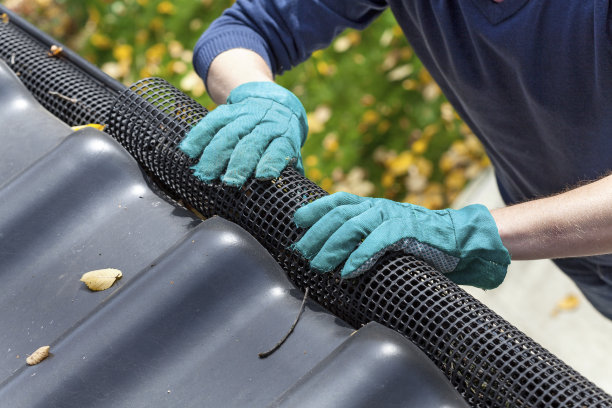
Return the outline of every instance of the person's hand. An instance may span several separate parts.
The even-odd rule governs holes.
[[[359,275],[370,269],[383,254],[392,251],[400,251],[424,260],[456,283],[470,285],[486,289],[495,288],[504,280],[511,256],[503,245],[495,223],[489,211],[483,205],[472,205],[459,210],[429,210],[419,206],[377,198],[366,198],[340,192],[319,199],[298,209],[293,216],[296,225],[303,228],[309,228],[303,236],[293,247],[309,260],[312,268],[322,272],[330,272],[346,260],[341,272],[342,277],[351,278]]]
[[[194,175],[206,182],[211,182],[220,178],[222,182],[228,185],[239,187],[254,173],[256,178],[269,179],[278,177],[283,169],[289,164],[294,165],[303,175],[303,168],[300,151],[308,132],[308,128],[305,110],[297,97],[286,89],[272,82],[248,82],[237,87],[230,92],[227,103],[213,110],[194,126],[178,147],[191,158],[201,157],[199,161],[194,167]]]

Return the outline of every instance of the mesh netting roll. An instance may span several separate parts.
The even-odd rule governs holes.
[[[177,150],[177,145],[189,129],[207,113],[205,109],[163,80],[146,78],[120,94],[123,87],[69,51],[54,57],[48,55],[49,47],[55,41],[10,13],[9,23],[0,21],[0,56],[14,71],[37,99],[53,114],[70,125],[93,122],[108,124],[108,132],[124,146],[166,191],[207,216],[219,215],[235,222],[251,233],[276,259],[296,285],[303,289],[309,286],[311,295],[322,305],[357,328],[370,321],[376,321],[400,332],[420,347],[441,369],[470,405],[477,407],[612,407],[612,398],[428,265],[410,256],[395,254],[384,255],[369,273],[353,280],[341,280],[338,273],[323,275],[310,271],[307,260],[286,248],[300,237],[302,231],[292,223],[292,214],[303,204],[327,193],[292,169],[285,170],[279,179],[263,182],[251,180],[241,189],[205,184],[193,176],[189,167],[194,163]],[[0,13],[8,11],[0,5]]]
[[[95,72],[94,67],[43,33],[34,30],[24,21],[0,6],[0,13],[9,13],[8,23],[0,21],[0,56],[15,73],[38,101],[53,114],[71,126],[92,123],[104,123],[120,89],[125,88],[99,71]],[[50,51],[53,44],[62,49],[55,52]]]
[[[272,255],[288,274],[291,280],[302,289],[309,287],[310,294],[322,305],[357,328],[371,321],[376,321],[401,333],[418,345],[437,365],[472,406],[576,407],[587,406],[612,406],[612,399],[604,392],[431,267],[413,257],[396,253],[388,254],[379,260],[373,269],[361,277],[349,280],[341,280],[338,272],[323,275],[310,270],[307,260],[288,248],[304,233],[292,223],[292,216],[297,208],[328,193],[289,167],[279,178],[269,181],[250,180],[241,188],[205,184],[193,176],[189,167],[196,163],[180,152],[177,146],[188,130],[206,114],[205,109],[162,79],[150,78],[138,82],[120,96],[109,117],[109,132],[167,189],[206,216],[218,215],[235,222],[252,234]]]

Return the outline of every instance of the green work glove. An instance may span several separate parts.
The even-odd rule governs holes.
[[[272,82],[250,82],[241,85],[232,90],[225,105],[221,105],[212,111],[193,127],[178,147],[191,158],[201,157],[199,161],[193,168],[196,176],[207,182],[221,178],[222,182],[228,185],[239,187],[254,173],[256,178],[265,179],[276,178],[288,164],[293,164],[303,175],[303,168],[300,151],[308,132],[308,128],[305,110],[297,97],[286,89]]]
[[[348,278],[357,276],[370,269],[382,255],[389,251],[398,251],[413,255],[427,262],[456,283],[491,289],[500,285],[504,278],[510,261],[509,253],[503,245],[493,218],[488,210],[483,205],[471,205],[459,210],[446,209],[433,211],[419,206],[377,198],[366,198],[340,192],[319,199],[297,210],[294,216],[295,223],[300,227],[309,228],[302,238],[293,247],[311,262],[311,268],[327,273],[346,261],[340,275]]]

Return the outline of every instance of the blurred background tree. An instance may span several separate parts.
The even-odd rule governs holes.
[[[346,191],[361,195],[385,197],[438,209],[450,205],[465,184],[490,164],[483,148],[467,126],[461,121],[410,47],[390,12],[385,12],[372,26],[362,32],[347,30],[338,37],[328,49],[318,51],[305,63],[276,79],[280,84],[292,90],[302,101],[309,115],[310,135],[302,151],[307,176],[329,192]],[[203,83],[194,71],[191,63],[193,47],[200,35],[223,10],[233,4],[232,0],[173,0],[6,0],[2,3],[74,50],[109,74],[127,85],[147,76],[161,76],[211,110],[215,106],[205,92]]]

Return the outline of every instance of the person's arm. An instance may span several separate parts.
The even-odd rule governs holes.
[[[193,61],[195,70],[203,78],[208,90],[217,86],[209,72],[212,63],[223,52],[236,49],[251,50],[260,55],[272,74],[279,74],[303,62],[316,50],[327,47],[345,28],[363,29],[375,19],[388,6],[385,0],[238,0],[211,24],[198,41],[194,49]],[[245,60],[235,59],[231,62],[239,64],[245,74],[254,61],[250,58]],[[215,78],[225,80],[225,71],[220,71]],[[219,64],[230,68],[223,60],[219,60]]]
[[[216,104],[221,104],[225,103],[231,91],[238,86],[248,82],[260,82],[273,81],[273,74],[266,62],[260,55],[251,50],[240,48],[234,48],[226,51],[218,55],[212,62],[208,71],[208,93]]]
[[[595,255],[612,253],[612,174],[601,179],[555,196],[539,199],[491,211],[496,223],[503,243],[510,253],[513,260],[545,259]]]

